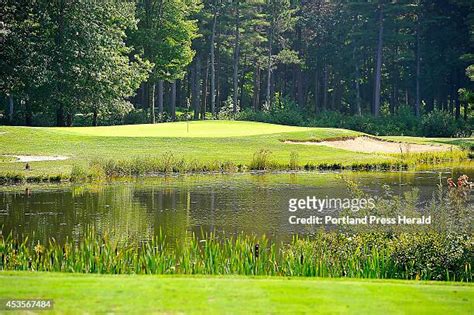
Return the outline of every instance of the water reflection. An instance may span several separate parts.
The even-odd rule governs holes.
[[[288,225],[288,198],[303,198],[310,196],[345,198],[350,196],[342,180],[333,173],[300,173],[296,174],[274,174],[256,175],[244,174],[145,179],[129,182],[73,186],[61,186],[49,188],[32,187],[27,191],[16,189],[0,192],[0,224],[3,228],[3,234],[26,235],[44,241],[51,236],[60,241],[69,238],[78,239],[88,227],[100,232],[113,231],[112,237],[120,238],[124,236],[139,239],[148,239],[162,231],[170,241],[182,240],[188,232],[214,231],[228,234],[241,233],[264,234],[276,240],[288,240],[294,232],[303,234],[313,232],[313,228]],[[462,173],[473,176],[472,170],[456,170],[440,174],[435,172],[363,173],[343,173],[345,178],[358,182],[363,189],[373,195],[381,195],[383,185],[389,185],[395,194],[400,194],[415,187],[419,188],[422,201],[430,200],[439,183],[445,183],[447,177],[455,177]]]

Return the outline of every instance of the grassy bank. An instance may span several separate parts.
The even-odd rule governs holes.
[[[0,272],[0,296],[15,298],[42,298],[54,300],[54,311],[60,313],[81,313],[85,312],[104,313],[226,313],[230,312],[239,314],[300,313],[390,314],[394,313],[429,314],[470,314],[474,300],[474,287],[470,285],[462,285],[451,283],[396,281],[372,281],[328,279],[304,279],[228,277],[113,276],[95,275],[81,275],[53,273]]]
[[[63,161],[30,162],[30,170],[25,170],[25,163],[13,163],[11,157],[0,158],[0,173],[5,179],[18,177],[21,181],[29,178],[36,182],[68,179],[74,166],[78,172],[81,168],[88,172],[93,164],[100,167],[94,171],[114,174],[121,176],[121,168],[126,175],[141,175],[151,173],[174,171],[180,172],[235,171],[264,168],[313,170],[318,169],[396,169],[425,161],[446,162],[456,162],[467,157],[467,153],[434,153],[435,158],[426,158],[426,154],[421,159],[416,155],[401,158],[396,155],[354,152],[323,146],[312,146],[283,143],[286,139],[312,141],[357,136],[361,133],[342,129],[294,127],[251,122],[227,121],[194,121],[188,123],[184,122],[149,125],[140,125],[74,128],[37,128],[0,126],[0,155],[44,155],[49,156],[60,155],[70,157]],[[430,142],[468,145],[473,142],[470,138],[459,142],[437,138]],[[408,142],[431,141],[423,138],[402,138]],[[261,157],[262,152],[268,153],[262,165]]]

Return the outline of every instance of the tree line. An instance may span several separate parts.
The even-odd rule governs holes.
[[[190,119],[213,119],[225,111],[230,117],[244,111],[265,112],[277,106],[292,107],[306,117],[316,117],[326,112],[338,112],[350,116],[371,116],[392,115],[407,107],[417,118],[435,110],[441,110],[459,120],[469,121],[472,116],[468,110],[474,101],[472,81],[474,57],[474,4],[468,0],[298,0],[103,0],[1,0],[0,44],[0,90],[4,121],[11,123],[70,126],[82,116],[90,124],[123,121],[123,117],[137,117],[136,122],[174,121],[185,115]]]

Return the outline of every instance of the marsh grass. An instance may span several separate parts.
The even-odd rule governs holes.
[[[298,151],[292,151],[289,155],[289,160],[285,163],[273,157],[273,153],[268,149],[263,148],[254,152],[251,160],[248,164],[242,163],[237,164],[231,161],[219,160],[204,161],[196,158],[186,159],[171,152],[165,152],[158,156],[145,156],[122,159],[95,159],[86,164],[74,164],[69,174],[30,174],[26,171],[0,173],[0,185],[12,185],[30,183],[55,183],[69,180],[73,182],[90,181],[99,181],[112,178],[193,173],[232,173],[252,171],[292,171],[296,170],[315,171],[337,171],[342,170],[365,171],[395,171],[417,169],[436,166],[440,167],[455,163],[469,163],[471,153],[465,150],[454,149],[450,151],[442,152],[410,153],[384,155],[390,159],[380,159],[367,163],[353,162],[336,162],[332,163],[324,162],[303,162]]]
[[[383,171],[396,171],[416,168],[422,165],[439,165],[444,163],[465,161],[469,158],[467,152],[458,150],[436,153],[415,153],[396,155],[398,159],[368,163],[354,163],[350,164],[344,163],[302,163],[298,152],[294,151],[290,153],[288,164],[279,163],[274,159],[271,151],[267,149],[260,149],[253,154],[252,159],[248,165],[235,163],[228,161],[201,161],[197,159],[187,160],[168,151],[157,157],[139,157],[123,160],[92,160],[87,169],[82,166],[75,165],[71,173],[71,181],[90,180],[100,180],[106,178],[141,176],[177,173],[231,173],[251,171],[282,171],[303,169],[307,171],[324,170]]]
[[[112,274],[192,274],[215,275],[246,275],[371,278],[384,279],[392,278],[404,279],[441,280],[472,282],[473,278],[472,267],[474,252],[472,236],[440,233],[403,233],[398,235],[379,233],[369,233],[356,235],[336,233],[320,233],[310,238],[294,237],[290,244],[274,244],[264,237],[241,235],[234,237],[219,237],[214,234],[190,235],[185,242],[169,246],[165,237],[160,233],[151,240],[142,242],[128,240],[118,241],[109,238],[107,234],[101,235],[90,232],[78,241],[68,240],[63,244],[59,244],[52,237],[46,245],[26,238],[20,240],[9,236],[0,238],[0,270],[20,270]],[[255,244],[259,245],[258,256],[255,248]]]
[[[289,167],[290,170],[296,170],[300,169],[299,155],[298,152],[294,151],[293,150],[290,154]]]
[[[277,167],[276,163],[272,160],[272,153],[270,150],[264,149],[260,149],[260,150],[254,153],[253,156],[252,160],[250,163],[249,168],[252,170],[269,170],[273,168],[273,169]]]
[[[470,159],[470,153],[466,150],[452,149],[448,151],[438,152],[420,152],[416,153],[412,152],[406,152],[396,155],[391,156],[398,157],[402,161],[408,165],[414,166],[422,164],[423,165],[436,165],[448,162],[457,162],[464,161]]]

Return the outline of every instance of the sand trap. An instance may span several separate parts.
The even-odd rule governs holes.
[[[24,162],[22,163],[31,162],[50,161],[57,161],[66,160],[70,158],[66,156],[39,156],[19,155],[6,155],[4,156],[11,157],[15,157],[17,160],[13,162]]]
[[[309,145],[322,145],[340,149],[358,152],[373,153],[397,153],[430,152],[434,152],[449,151],[452,147],[448,145],[413,144],[411,143],[394,142],[381,140],[369,137],[362,136],[351,139],[337,140],[332,141],[310,142],[284,141],[285,143]]]

